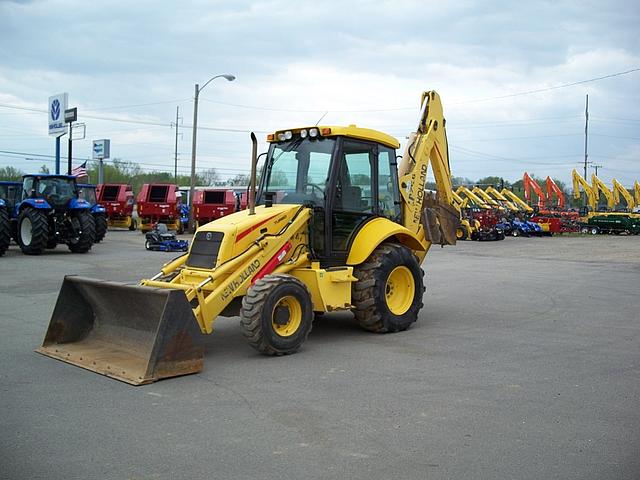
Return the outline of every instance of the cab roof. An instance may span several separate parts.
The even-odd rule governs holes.
[[[383,132],[371,129],[358,127],[354,125],[347,126],[321,126],[299,127],[288,129],[277,130],[274,134],[267,137],[267,141],[271,143],[278,143],[278,134],[290,131],[295,135],[304,130],[318,129],[320,137],[331,138],[329,137],[343,136],[360,140],[375,142],[395,149],[399,148],[399,141],[394,137]]]
[[[71,180],[77,180],[77,177],[71,175],[51,174],[47,174],[39,173],[37,174],[29,174],[23,175],[23,178],[29,177],[48,178],[59,178]]]

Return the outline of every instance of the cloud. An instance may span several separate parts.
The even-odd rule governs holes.
[[[552,173],[568,181],[572,165],[580,162],[583,141],[585,93],[590,95],[593,134],[590,144],[592,156],[619,170],[627,184],[640,174],[627,155],[637,150],[640,112],[638,73],[563,89],[503,99],[482,100],[587,79],[640,66],[638,29],[640,9],[636,2],[506,2],[443,1],[434,8],[421,1],[287,2],[283,0],[222,2],[194,1],[175,3],[113,1],[108,4],[57,0],[42,2],[0,2],[0,103],[45,107],[47,96],[65,90],[82,115],[92,110],[106,120],[86,119],[90,139],[112,134],[113,150],[130,161],[155,155],[155,163],[172,166],[175,106],[179,104],[185,124],[191,124],[193,85],[221,72],[237,74],[236,82],[215,81],[202,92],[199,124],[210,127],[260,131],[316,122],[326,112],[323,122],[361,125],[381,129],[403,139],[416,123],[421,91],[436,88],[442,96],[448,121],[453,171],[458,175],[474,177],[496,174],[515,179],[526,169]],[[205,166],[239,170],[248,168],[248,134],[201,130],[198,148]],[[10,118],[16,134],[40,135],[21,142],[20,137],[0,137],[7,151],[51,151],[52,140],[45,136],[44,118],[0,108],[0,118]],[[167,127],[108,122],[113,117],[157,122]],[[191,142],[186,130],[178,145],[183,157],[188,158]],[[108,110],[101,108],[150,103],[157,105]],[[89,154],[90,145],[87,141],[73,150]]]

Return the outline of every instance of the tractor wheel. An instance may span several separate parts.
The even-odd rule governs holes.
[[[56,248],[58,243],[56,238],[55,233],[50,233],[49,236],[46,246],[47,249],[52,250]]]
[[[0,208],[0,256],[4,255],[10,244],[11,238],[10,230],[11,226],[7,209],[3,208]]]
[[[75,216],[70,219],[75,229],[79,231],[78,235],[68,241],[68,248],[74,253],[85,253],[90,250],[95,240],[96,231],[95,222],[93,215],[87,211],[80,211]]]
[[[18,231],[17,233],[18,243],[23,253],[29,255],[38,255],[42,253],[48,244],[49,236],[49,227],[47,217],[45,213],[36,209],[30,208],[25,208],[20,214],[18,221]]]
[[[520,234],[519,230],[516,228],[512,230],[512,236],[514,237],[518,237]]]
[[[307,338],[312,327],[313,313],[312,301],[309,292],[302,282],[293,276],[284,274],[266,275],[250,287],[243,299],[240,315],[243,332],[250,345],[262,354],[271,355],[280,355],[291,354],[297,351]]]
[[[466,229],[461,227],[458,227],[456,230],[456,239],[459,240],[465,240],[469,237],[468,236]]]
[[[106,235],[108,226],[106,216],[102,214],[94,216],[95,228],[95,243],[98,243],[102,241]]]
[[[425,289],[423,282],[423,273],[416,258],[409,249],[400,245],[384,244],[375,249],[366,262],[354,268],[354,276],[359,280],[352,284],[352,301],[355,307],[353,313],[360,326],[366,330],[378,333],[396,332],[405,330],[417,320],[418,313],[423,306],[422,299]]]
[[[599,229],[596,227],[591,227],[590,232],[593,235],[597,235],[599,233]]]

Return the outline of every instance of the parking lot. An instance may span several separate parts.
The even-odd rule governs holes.
[[[463,242],[454,247],[434,247],[425,261],[427,291],[419,322],[406,332],[382,336],[361,331],[348,313],[319,317],[307,342],[296,355],[272,358],[259,355],[246,344],[236,319],[221,318],[206,343],[205,371],[137,388],[34,353],[41,343],[65,273],[130,282],[155,274],[174,254],[145,251],[140,232],[113,231],[87,255],[72,254],[63,246],[36,258],[22,255],[14,244],[0,262],[0,431],[0,477],[10,479],[174,479],[178,478],[395,479],[638,479],[640,474],[640,241],[638,236],[508,238],[501,242]]]

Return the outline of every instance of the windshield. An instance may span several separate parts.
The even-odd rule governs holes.
[[[329,173],[329,167],[336,139],[328,138],[312,139],[299,137],[289,141],[271,144],[263,171],[262,185],[257,204],[264,203],[264,192],[275,192],[274,203],[286,203],[301,204],[305,202],[311,202],[317,205],[322,205],[324,201],[324,192]]]
[[[61,200],[65,199],[68,200],[74,197],[74,184],[72,180],[61,178],[40,178],[37,187],[37,192],[38,196],[51,197]]]
[[[82,199],[86,200],[89,204],[94,205],[97,203],[96,196],[96,192],[94,188],[88,187],[79,187],[79,198]]]

